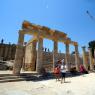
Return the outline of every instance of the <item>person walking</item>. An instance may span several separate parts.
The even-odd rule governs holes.
[[[64,83],[65,83],[65,79],[67,68],[64,62],[63,63],[63,59],[62,62],[60,69],[61,75],[61,83],[63,83],[63,79],[64,79]]]

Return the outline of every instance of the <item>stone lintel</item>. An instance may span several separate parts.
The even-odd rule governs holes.
[[[60,42],[66,42],[67,38],[61,37],[60,39],[60,36],[57,36],[57,37],[52,34],[51,36],[50,34],[43,31],[40,31],[39,35],[43,38],[46,38],[52,40],[56,40]],[[24,34],[35,35],[33,36],[38,36],[38,31],[36,30],[24,29],[23,30]],[[57,34],[56,33],[56,35],[57,35]]]
[[[47,33],[45,34],[53,35],[57,34],[57,36],[66,38],[67,36],[67,34],[57,30],[53,30],[45,26],[41,26],[39,25],[33,24],[27,21],[24,21],[22,25],[22,29],[26,29],[40,31],[38,30],[42,31],[42,35],[45,31]],[[34,34],[33,33],[33,35],[34,35]]]

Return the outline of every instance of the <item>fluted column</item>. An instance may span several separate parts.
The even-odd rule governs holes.
[[[93,72],[94,68],[94,64],[93,61],[91,48],[88,48],[89,52],[89,58],[90,66],[90,70],[92,70]]]
[[[88,67],[86,55],[85,47],[82,47],[83,53],[83,64],[86,70],[88,71]]]
[[[70,58],[69,47],[69,43],[65,43],[66,49],[65,60],[68,72],[69,70],[70,72],[70,65],[68,64],[70,64],[69,60],[70,62]]]
[[[78,49],[78,45],[75,45],[75,58],[76,70],[79,71],[79,54]]]
[[[42,51],[43,47],[43,39],[40,37],[38,37],[38,46],[37,55],[37,59],[36,70],[39,74],[41,71],[42,66],[43,68],[43,59],[42,61],[43,57],[43,49]]]
[[[19,31],[19,35],[18,42],[16,49],[15,60],[13,68],[13,74],[18,75],[20,74],[21,66],[22,68],[23,58],[24,51],[23,48],[24,50],[23,45],[24,39],[24,35],[23,31]]]
[[[58,47],[58,42],[56,41],[54,41],[54,45],[53,54],[53,69],[54,69],[57,59]]]

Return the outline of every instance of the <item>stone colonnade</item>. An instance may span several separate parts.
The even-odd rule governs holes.
[[[23,50],[24,46],[23,48],[24,39],[24,35],[20,30],[19,32],[19,36],[18,43],[16,51],[15,60],[15,64],[13,69],[13,73],[16,74],[20,74],[21,67],[22,67],[24,51],[23,52],[24,48]],[[36,71],[39,72],[40,72],[40,71],[43,66],[42,62],[43,54],[43,49],[42,51],[43,47],[43,38],[39,37],[37,41],[33,41],[32,44],[32,53],[35,55],[36,54],[36,44],[38,40],[38,47],[37,54],[37,58]],[[70,60],[69,45],[71,43],[65,43],[66,49],[65,61],[67,66],[68,70],[70,70],[70,65],[69,67]],[[53,58],[53,69],[55,65],[55,64],[57,60],[58,46],[58,42],[56,41],[54,41],[54,45]],[[75,58],[76,70],[79,71],[79,56],[78,49],[78,45],[75,45]],[[34,59],[35,56],[34,57],[33,55],[31,62],[33,62],[34,64],[35,58]]]
[[[14,58],[16,47],[16,45],[12,44],[8,44],[0,43],[0,60],[6,61],[7,60],[13,60]]]
[[[87,53],[85,49],[87,47],[83,46],[85,47],[82,47],[83,53],[83,64],[86,70],[88,71],[89,66],[90,68],[90,70],[93,71],[94,70],[94,66],[95,62],[93,56],[92,58],[92,53],[91,48],[88,48],[89,58],[89,65],[87,61],[87,57],[86,53]]]
[[[16,51],[15,60],[14,66],[13,69],[13,73],[17,75],[21,73],[20,72],[22,66],[24,54],[23,44],[24,42],[24,35],[27,34],[33,35],[35,37],[36,35],[36,39],[38,43],[37,58],[36,70],[39,74],[40,72],[40,71],[43,66],[42,57],[43,59],[43,38],[47,38],[54,41],[54,45],[53,56],[53,69],[57,60],[58,46],[58,42],[63,42],[66,46],[66,54],[65,58],[68,69],[69,71],[70,69],[70,65],[69,67],[70,59],[69,48],[69,44],[73,44],[75,47],[75,60],[76,68],[79,72],[79,61],[78,57],[79,59],[78,52],[78,46],[77,42],[70,41],[72,40],[66,36],[68,35],[64,33],[59,31],[55,31],[47,28],[48,27],[40,27],[36,25],[32,25],[31,23],[27,23],[26,25],[26,23],[23,25],[23,29],[19,31],[19,35],[17,47]],[[32,52],[34,51],[35,53],[36,47],[37,46],[34,46],[34,50]],[[32,61],[34,61],[33,59],[32,57]]]

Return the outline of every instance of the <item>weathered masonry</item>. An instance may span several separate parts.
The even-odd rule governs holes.
[[[16,45],[14,44],[9,43],[9,44],[4,43],[0,43],[0,60],[5,61],[10,60],[14,60],[15,57]]]
[[[61,43],[65,44],[66,48],[65,61],[69,71],[70,68],[68,63],[70,63],[70,57],[69,46],[70,44],[74,46],[75,48],[75,58],[76,70],[80,71],[79,70],[79,56],[78,47],[78,43],[73,41],[69,38],[66,36],[68,35],[62,32],[57,30],[53,30],[47,27],[43,26],[36,25],[31,23],[27,21],[24,21],[22,25],[22,29],[20,30],[19,31],[19,35],[18,42],[16,50],[15,59],[15,61],[13,69],[13,73],[16,74],[20,74],[20,71],[23,63],[24,55],[24,50],[25,52],[23,45],[24,47],[24,38],[25,34],[33,35],[33,39],[31,40],[32,44],[32,52],[31,50],[32,57],[31,62],[34,63],[35,61],[35,57],[37,53],[36,66],[36,70],[39,74],[40,71],[43,66],[43,40],[45,38],[53,41],[54,45],[53,54],[53,62],[52,66],[54,67],[55,63],[57,59],[58,51],[58,42],[63,42]],[[36,43],[38,43],[38,48],[36,53],[36,51]]]

